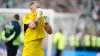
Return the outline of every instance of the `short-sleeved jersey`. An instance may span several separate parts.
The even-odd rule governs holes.
[[[24,38],[24,43],[34,40],[40,39],[41,38],[45,38],[44,25],[44,20],[42,16],[41,16],[39,21],[38,24],[37,28],[36,29],[28,28],[26,30]],[[36,20],[37,13],[35,12],[33,13],[27,14],[24,16],[23,17],[23,24],[29,24],[29,23],[31,19],[34,23],[35,18]]]

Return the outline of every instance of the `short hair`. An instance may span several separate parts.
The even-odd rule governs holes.
[[[16,14],[14,15],[14,19],[15,19],[19,20],[19,16],[20,15]]]
[[[32,1],[30,4],[30,6],[34,4],[35,3],[39,3],[39,1]]]

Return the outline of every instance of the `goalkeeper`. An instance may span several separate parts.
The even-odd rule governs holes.
[[[44,56],[44,53],[42,47],[42,41],[45,37],[45,32],[44,32],[45,30],[48,34],[52,34],[52,28],[48,22],[46,21],[42,15],[42,11],[36,9],[40,8],[40,5],[38,1],[33,1],[30,3],[30,7],[31,13],[27,14],[23,17],[23,21],[25,34],[24,39],[24,44],[23,49],[22,56]]]

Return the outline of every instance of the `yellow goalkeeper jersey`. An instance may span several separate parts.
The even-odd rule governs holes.
[[[39,21],[38,24],[37,28],[35,29],[27,28],[24,38],[24,43],[26,43],[30,41],[35,40],[42,38],[45,38],[44,25],[45,27],[44,22],[44,20],[42,16],[41,16]],[[24,16],[23,17],[23,21],[22,19],[23,23],[23,24],[27,24],[31,21],[30,20],[34,21],[36,19],[37,13],[35,12],[27,14]]]

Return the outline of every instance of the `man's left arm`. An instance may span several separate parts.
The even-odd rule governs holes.
[[[45,27],[44,28],[48,34],[52,34],[53,31],[51,25],[47,22],[46,24],[45,22]]]

